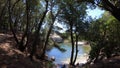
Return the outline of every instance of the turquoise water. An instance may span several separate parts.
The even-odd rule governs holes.
[[[55,57],[55,59],[54,63],[57,64],[68,64],[70,59],[71,53],[71,45],[63,44],[60,45],[62,49],[63,47],[66,51],[65,52],[61,52],[58,48],[54,47],[49,51],[47,53],[49,57]],[[84,56],[85,54],[84,50],[82,46],[78,46],[78,50],[79,50],[78,54],[77,58],[78,57],[77,59],[77,63],[85,63],[86,62],[86,58],[88,58]]]

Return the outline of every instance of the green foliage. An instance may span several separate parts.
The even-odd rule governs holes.
[[[69,36],[71,36],[67,33],[62,33],[61,36],[63,39],[68,39]]]
[[[22,38],[16,39],[23,45],[30,42],[29,46],[30,45],[35,42],[32,41],[35,40],[36,40],[38,44],[39,40],[42,44],[40,45],[42,50],[42,46],[44,45],[45,40],[47,40],[46,44],[49,43],[47,44],[54,43],[49,40],[49,36],[52,30],[53,26],[54,23],[56,19],[60,22],[64,23],[68,28],[68,32],[66,33],[61,34],[62,37],[68,39],[70,35],[67,34],[71,34],[72,44],[74,48],[74,42],[77,42],[79,38],[79,40],[87,38],[91,43],[92,41],[91,47],[90,58],[92,59],[96,58],[100,55],[101,51],[104,52],[105,57],[110,57],[114,54],[120,55],[120,41],[119,43],[120,37],[120,22],[118,21],[120,17],[119,12],[119,10],[118,10],[120,5],[119,0],[88,0],[84,1],[80,0],[0,0],[0,26],[1,24],[0,30],[6,30],[6,32],[10,30],[10,23],[13,30],[13,32],[17,33],[18,32],[22,33]],[[94,4],[96,4],[111,12],[112,15],[114,15],[116,18],[115,18],[112,16],[107,12],[104,13],[103,17],[91,23],[87,22],[89,21],[85,21],[86,17],[86,13],[87,5],[90,5],[90,2]],[[118,11],[115,11],[114,9],[115,7]],[[48,8],[46,5],[48,1]],[[63,28],[57,28],[60,30]],[[38,31],[38,33],[35,33],[35,31]],[[64,51],[66,50],[62,49],[60,49]],[[77,49],[76,47],[76,51],[77,53]],[[113,7],[109,6],[112,5]],[[118,20],[116,20],[117,17]],[[37,28],[41,27],[40,28],[40,29]],[[19,41],[19,40],[23,40],[21,41]],[[115,14],[117,13],[118,15]],[[38,38],[37,40],[35,39]],[[8,3],[9,1],[9,5]],[[90,23],[90,27],[89,26]],[[89,27],[89,31],[88,29]],[[36,38],[35,36],[36,34]]]
[[[92,23],[91,24],[89,31],[89,37],[90,35],[89,39],[92,43],[93,41],[93,44],[91,44],[91,48],[90,57],[92,60],[96,58],[98,59],[98,57],[102,55],[99,55],[102,53],[103,54],[105,55],[103,56],[109,58],[115,55],[120,55],[120,50],[119,52],[120,46],[119,47],[120,42],[119,44],[120,36],[119,37],[120,33],[120,28],[119,30],[120,26],[120,22],[117,20],[107,12],[106,11],[104,15],[103,13],[103,17]]]
[[[91,43],[91,50],[89,54],[90,54],[89,58],[92,60],[98,56],[99,55],[98,50],[99,49],[101,48],[98,48],[98,47],[96,43]]]
[[[89,0],[95,3],[94,4],[100,7],[101,7],[106,10],[110,12],[116,19],[120,21],[120,16],[119,11],[120,13],[120,6],[119,8],[120,4],[120,1],[118,0]]]
[[[74,65],[75,62],[77,57],[78,49],[78,45],[75,45],[75,43],[77,43],[80,35],[81,37],[85,32],[86,28],[85,24],[86,24],[84,20],[86,16],[86,14],[87,4],[85,3],[79,2],[72,0],[62,0],[61,5],[60,3],[61,13],[59,15],[59,20],[63,22],[63,24],[64,22],[66,26],[67,25],[69,33],[68,31],[68,34],[70,34],[71,41],[72,47],[71,55],[70,62],[71,65]],[[76,51],[75,49],[76,46]],[[75,52],[75,57],[74,55]]]

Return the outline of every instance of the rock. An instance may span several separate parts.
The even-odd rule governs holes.
[[[63,39],[57,34],[55,33],[49,37],[55,42],[59,43],[63,42]]]
[[[51,61],[55,61],[55,57],[53,55],[51,58]]]

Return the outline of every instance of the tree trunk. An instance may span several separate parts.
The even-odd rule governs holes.
[[[60,11],[58,10],[56,15],[54,16],[52,12],[52,8],[51,6],[51,11],[52,23],[50,26],[49,30],[46,37],[45,44],[43,48],[43,52],[41,56],[42,59],[45,55],[46,48],[48,43],[49,37],[52,30],[53,26],[54,23],[56,18],[58,15]]]
[[[112,14],[116,19],[120,21],[120,10],[113,10],[115,11],[111,12]]]
[[[73,34],[72,30],[73,32],[72,27],[73,29],[73,25],[74,24],[70,23],[70,30],[71,40],[72,48],[70,61],[70,65],[75,65],[73,64],[74,52],[74,43]]]
[[[51,24],[48,32],[47,35],[44,47],[43,48],[43,52],[41,56],[41,58],[44,58],[45,57],[45,53],[48,42],[50,34],[52,30],[54,22],[51,23],[53,24]]]
[[[12,32],[13,33],[13,36],[17,44],[17,46],[20,51],[24,51],[25,47],[24,47],[24,40],[28,29],[28,20],[29,19],[28,16],[27,16],[27,25],[26,25],[26,31],[25,34],[22,36],[22,38],[19,43],[19,42],[13,27],[12,24],[13,21],[12,21],[11,14],[12,14],[12,10],[11,10],[11,0],[8,0],[9,3],[8,4],[10,5],[8,6],[8,11],[9,11],[9,23],[10,23],[10,29]],[[13,9],[13,8],[12,8]],[[28,8],[27,8],[28,9]],[[27,15],[28,15],[28,14]]]
[[[115,6],[111,3],[110,4],[109,0],[102,0],[103,6],[102,7],[106,9],[106,10],[111,12],[114,17],[120,21],[120,8],[119,8]]]
[[[37,45],[38,40],[40,36],[38,35],[40,35],[39,32],[41,28],[42,24],[42,22],[43,22],[47,12],[48,12],[47,8],[48,10],[48,1],[46,1],[46,9],[41,19],[39,25],[38,23],[38,27],[36,31],[35,32],[35,36],[32,46],[32,50],[30,54],[30,58],[33,59],[33,55],[35,54]]]
[[[30,1],[26,0],[26,22],[27,20],[26,24],[26,28],[21,40],[20,41],[19,46],[19,50],[23,52],[25,49],[26,48],[25,45],[27,46],[27,42],[24,46],[25,41],[25,37],[28,38],[27,34],[28,36],[29,26],[29,19],[30,21],[29,17],[29,13],[30,7],[28,2]],[[18,1],[19,1],[20,0],[18,0]],[[28,41],[28,40],[27,39],[27,41]]]
[[[11,0],[8,0],[9,7],[8,5],[8,7],[9,19],[10,30],[12,31],[13,35],[14,38],[17,44],[19,44],[19,42],[17,38],[16,33],[14,31],[12,24],[11,13],[12,15],[11,10]]]
[[[2,22],[2,18],[4,14],[5,16],[5,12],[6,6],[8,3],[8,1],[7,1],[1,11],[0,16],[0,22]],[[11,6],[9,6],[8,11],[10,7]],[[10,4],[9,3],[9,5],[10,5]]]
[[[73,63],[74,65],[75,63],[77,58],[78,52],[78,39],[79,37],[76,33],[76,50],[75,57]]]

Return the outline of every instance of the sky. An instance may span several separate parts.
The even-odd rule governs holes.
[[[97,7],[98,8],[92,9],[85,10],[87,11],[88,16],[91,16],[93,20],[94,19],[97,19],[101,17],[104,12],[104,10],[101,10],[101,9]],[[57,20],[54,25],[56,25],[60,27],[60,28],[64,28],[66,26],[64,26],[59,23],[57,23]],[[61,33],[67,30],[65,29],[58,31],[61,32]]]
[[[101,17],[101,16],[104,12],[104,10],[101,10],[101,9],[97,7],[98,8],[96,8],[92,10],[93,9],[88,9],[87,12],[88,16],[90,16],[94,19],[95,17],[97,19]]]

